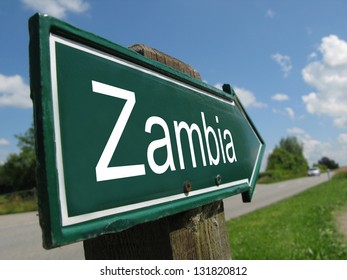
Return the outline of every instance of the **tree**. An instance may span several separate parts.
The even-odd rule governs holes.
[[[339,164],[334,161],[335,160],[330,159],[327,157],[322,157],[318,162],[319,165],[323,165],[327,167],[325,168],[331,169],[335,169],[339,168]]]
[[[280,141],[280,148],[281,148],[287,151],[292,154],[302,157],[303,157],[303,148],[302,144],[298,142],[297,138],[293,136],[293,137],[282,138]]]
[[[284,171],[285,173],[289,173],[293,175],[303,173],[307,171],[308,164],[303,154],[303,147],[301,143],[299,143],[296,137],[289,137],[285,138],[281,138],[279,146],[275,147],[274,151],[268,156],[267,172],[274,171]]]
[[[292,170],[295,165],[295,161],[294,158],[291,153],[284,149],[279,147],[276,147],[273,152],[269,155],[267,169],[270,170]]]
[[[36,177],[35,173],[36,167],[35,142],[34,137],[34,129],[32,125],[23,135],[14,135],[18,140],[18,146],[20,149],[20,154],[10,154],[7,159],[5,163],[0,167],[0,173],[1,177],[0,186],[2,192],[27,190],[28,189],[33,189],[36,184]]]

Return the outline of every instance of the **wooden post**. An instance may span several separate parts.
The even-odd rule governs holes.
[[[177,260],[200,259],[230,259],[230,249],[225,224],[223,201],[219,201],[154,221],[138,225],[122,232],[104,235],[84,241],[84,250],[86,259],[122,259],[126,260],[135,259],[172,259]],[[194,78],[201,79],[199,73],[189,65],[159,51],[144,45],[135,45],[130,48],[143,55],[148,58],[158,61],[187,74]]]

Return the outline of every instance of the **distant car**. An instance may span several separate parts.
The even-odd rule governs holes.
[[[320,176],[320,169],[316,167],[312,167],[314,168],[310,168],[308,171],[308,176]]]

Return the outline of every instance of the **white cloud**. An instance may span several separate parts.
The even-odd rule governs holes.
[[[317,53],[316,52],[312,52],[308,57],[309,60],[315,59],[317,57]]]
[[[341,165],[347,165],[347,159],[345,155],[347,154],[347,133],[340,134],[336,141],[333,140],[324,142],[313,138],[312,136],[303,129],[298,127],[288,128],[287,131],[288,133],[294,136],[296,136],[299,142],[303,144],[304,154],[310,165],[318,162],[318,160],[325,156],[326,156],[334,160]]]
[[[242,103],[245,107],[250,107],[263,108],[267,106],[267,105],[258,101],[257,100],[255,95],[250,91],[246,89],[237,87],[234,87],[235,92],[236,94],[239,98]]]
[[[347,116],[343,116],[345,117],[336,117],[333,122],[334,126],[340,128],[347,128]]]
[[[5,76],[0,73],[0,106],[8,106],[24,108],[28,108],[32,107],[32,103],[30,99],[30,90],[28,85],[24,81],[22,77],[18,75],[10,76]]]
[[[280,102],[283,101],[289,100],[289,99],[288,95],[282,93],[278,93],[276,94],[271,97],[272,99]]]
[[[223,90],[223,84],[222,83],[218,83],[213,86],[216,87],[218,89]]]
[[[331,35],[323,38],[320,46],[318,49],[322,54],[323,56],[321,60],[310,63],[302,70],[302,75],[305,82],[318,90],[301,97],[306,106],[306,110],[311,114],[324,115],[330,116],[334,118],[334,125],[337,127],[347,127],[347,42],[334,35]]]
[[[339,143],[343,144],[347,144],[347,134],[345,133],[343,133],[339,135],[338,139]]]
[[[257,101],[257,100],[254,94],[250,91],[246,89],[237,87],[233,87],[234,90],[236,94],[242,103],[243,106],[248,107],[253,107],[260,108],[267,107],[267,105],[263,103]],[[222,90],[222,86],[224,86],[220,83],[218,83],[213,86],[215,87]]]
[[[288,117],[293,120],[298,119],[296,120],[301,119],[304,117],[302,116],[297,116],[294,110],[290,107],[287,107],[283,109],[272,108],[272,112],[275,114],[277,114]]]
[[[324,62],[329,65],[335,67],[333,66],[346,65],[347,63],[347,42],[338,38],[336,35],[329,35],[331,36],[323,37],[321,45],[319,49],[323,55]]]
[[[287,129],[287,132],[291,134],[300,135],[302,135],[306,134],[305,130],[302,129],[297,127],[292,127],[294,128]]]
[[[303,150],[305,158],[306,158],[311,166],[313,163],[317,163],[319,159],[320,159],[324,156],[329,156],[327,157],[333,158],[334,152],[330,143],[328,142],[323,142],[313,138],[304,130],[300,128],[296,127],[292,127],[294,128],[287,129],[287,132],[292,135],[296,136],[299,142],[303,144]]]
[[[295,114],[293,109],[289,107],[285,108],[285,109],[288,115],[291,119],[294,119],[295,118]]]
[[[22,3],[28,7],[43,13],[47,13],[48,15],[60,18],[65,18],[68,12],[77,13],[82,13],[88,10],[91,5],[83,0],[22,0]]]
[[[284,77],[288,77],[289,74],[293,67],[291,61],[290,57],[286,55],[283,55],[279,53],[275,53],[277,54],[272,55],[272,59],[277,62],[280,66],[283,73],[284,73]]]
[[[11,144],[10,143],[7,139],[3,138],[0,138],[0,146],[7,145]]]

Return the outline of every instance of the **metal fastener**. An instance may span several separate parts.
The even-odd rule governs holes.
[[[221,183],[222,181],[222,179],[221,175],[218,174],[215,179],[215,182],[218,187]]]
[[[184,193],[188,193],[192,190],[192,186],[191,182],[187,181],[184,183]]]

